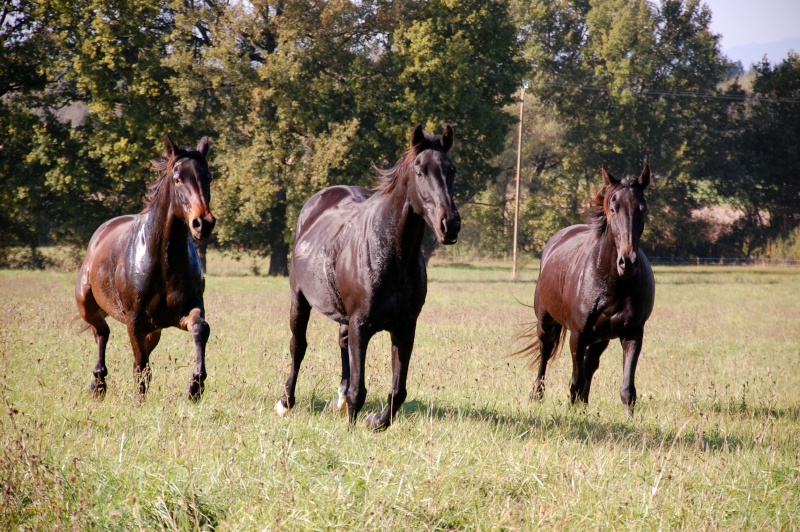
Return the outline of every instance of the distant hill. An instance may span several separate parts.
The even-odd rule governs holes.
[[[733,61],[741,61],[744,70],[747,71],[752,64],[760,62],[765,54],[772,65],[778,63],[787,57],[789,51],[793,50],[800,53],[800,37],[791,37],[780,40],[767,43],[754,43],[732,47],[723,52]]]

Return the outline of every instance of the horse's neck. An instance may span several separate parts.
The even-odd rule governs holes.
[[[188,262],[188,249],[187,244],[189,236],[188,226],[181,220],[174,216],[171,205],[170,191],[166,189],[161,191],[155,203],[144,215],[142,230],[144,231],[147,244],[154,258],[158,257],[161,263],[166,265],[173,270],[179,268]]]
[[[619,277],[616,265],[616,248],[614,236],[608,226],[603,233],[599,235],[598,240],[593,252],[594,256],[594,263],[599,273],[607,277],[618,281]]]
[[[396,260],[402,265],[416,264],[421,250],[422,239],[424,234],[425,222],[422,217],[414,213],[407,198],[408,190],[408,183],[403,181],[398,184],[386,198],[378,213],[380,220],[375,228],[377,232],[381,233],[381,240],[392,242],[394,246],[393,252]]]

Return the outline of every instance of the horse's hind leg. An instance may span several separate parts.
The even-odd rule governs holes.
[[[133,368],[136,387],[137,400],[142,401],[146,394],[151,378],[151,369],[149,365],[149,356],[150,352],[149,347],[150,342],[159,342],[149,333],[136,326],[136,320],[133,316],[128,323],[128,332],[133,350],[134,358]]]
[[[77,298],[78,308],[81,316],[92,330],[98,350],[98,358],[93,373],[94,377],[90,385],[90,393],[97,398],[101,399],[105,396],[106,390],[106,385],[105,378],[108,373],[105,362],[106,348],[110,333],[110,329],[104,318],[104,314],[95,301],[90,291],[86,293],[79,293]]]
[[[284,388],[284,393],[275,406],[276,413],[280,416],[285,415],[295,404],[295,394],[296,384],[300,368],[306,352],[307,346],[306,332],[311,310],[311,306],[301,292],[297,292],[292,295],[290,314],[290,328],[292,335],[290,342],[290,353],[292,360],[292,366]]]
[[[607,341],[602,341],[591,345],[586,348],[584,358],[584,384],[580,394],[580,400],[585,403],[588,403],[589,394],[593,376],[599,366],[600,357],[607,347],[609,342]]]
[[[534,386],[529,395],[529,399],[538,401],[543,399],[545,390],[545,377],[547,364],[558,344],[560,336],[562,332],[562,326],[548,315],[544,315],[538,320],[537,331],[540,352],[538,373],[534,382]]]
[[[376,431],[386,429],[392,423],[394,416],[399,410],[408,395],[406,385],[409,365],[415,336],[415,322],[409,326],[391,333],[392,345],[392,367],[393,373],[392,386],[389,392],[386,408],[380,413],[373,413],[368,416],[368,422],[371,430]]]
[[[570,333],[570,348],[572,356],[573,369],[570,386],[570,398],[572,405],[578,400],[586,382],[584,367],[584,361],[586,350],[588,346],[584,338],[577,332]]]
[[[104,318],[98,316],[91,324],[98,350],[98,358],[93,372],[94,378],[90,384],[90,391],[96,398],[101,399],[105,396],[106,390],[106,385],[105,378],[108,372],[105,361],[106,348],[110,334],[110,330]]]
[[[338,393],[337,397],[333,399],[333,410],[342,414],[346,413],[347,407],[345,395],[349,386],[350,369],[349,362],[349,347],[348,340],[349,326],[346,324],[341,324],[339,330],[339,344],[341,352],[341,383],[338,389]]]
[[[186,398],[193,401],[199,400],[204,392],[204,382],[207,376],[205,364],[206,346],[210,333],[210,327],[204,318],[204,313],[202,307],[198,307],[191,310],[188,316],[182,319],[180,323],[182,329],[190,331],[192,333],[196,351],[195,368],[194,366],[192,377],[187,386],[185,394]]]
[[[350,375],[348,391],[345,395],[348,408],[348,417],[351,427],[355,424],[357,417],[365,402],[367,392],[365,381],[364,367],[368,344],[374,332],[359,315],[350,315],[348,340]]]

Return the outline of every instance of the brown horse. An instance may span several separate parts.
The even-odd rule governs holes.
[[[320,191],[308,200],[299,215],[290,271],[291,301],[290,326],[292,334],[290,345],[292,364],[283,395],[274,408],[282,416],[295,405],[295,389],[299,370],[307,348],[306,329],[312,307],[339,323],[339,343],[341,350],[342,378],[334,408],[340,410],[347,408],[350,424],[354,424],[366,398],[364,366],[368,343],[374,334],[385,329],[391,335],[393,380],[384,412],[371,414],[368,419],[371,430],[386,429],[407,396],[406,381],[418,316],[424,304],[427,288],[426,267],[420,247],[427,222],[440,244],[454,244],[462,223],[453,199],[455,168],[447,154],[453,143],[453,129],[448,125],[440,138],[425,134],[419,125],[412,132],[411,146],[394,168],[379,171],[382,181],[375,191],[353,186],[335,186]]]
[[[100,399],[106,392],[106,376],[105,353],[110,331],[104,317],[110,316],[126,325],[134,353],[134,372],[138,386],[138,398],[143,398],[151,377],[149,356],[158,343],[163,327],[177,327],[192,332],[196,349],[196,364],[186,392],[188,399],[197,400],[202,396],[206,376],[205,351],[210,329],[204,318],[204,276],[193,240],[202,240],[209,236],[215,225],[215,219],[209,208],[211,175],[207,163],[208,141],[204,136],[195,150],[180,148],[166,135],[163,159],[151,163],[160,176],[149,188],[145,208],[140,214],[121,216],[107,221],[98,228],[91,239],[76,285],[76,301],[81,316],[93,331],[98,348],[98,358],[89,390]]]
[[[650,169],[648,165],[637,179],[616,179],[603,168],[604,185],[595,195],[593,221],[588,225],[575,225],[559,230],[543,248],[539,278],[535,289],[534,306],[537,322],[531,345],[521,351],[534,355],[533,363],[539,361],[538,375],[530,399],[541,399],[544,393],[546,367],[549,359],[557,353],[565,334],[569,329],[573,368],[570,390],[571,401],[588,402],[592,378],[599,365],[599,359],[611,339],[619,338],[624,352],[623,365],[623,383],[620,390],[620,396],[628,414],[632,416],[636,397],[634,376],[642,345],[644,325],[654,307],[655,283],[651,267],[639,244],[645,223],[647,208],[644,192],[650,181]]]

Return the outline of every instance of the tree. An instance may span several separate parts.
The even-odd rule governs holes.
[[[583,203],[597,184],[601,164],[619,173],[638,173],[647,161],[653,166],[658,180],[649,195],[653,214],[645,236],[649,249],[658,253],[685,253],[703,246],[702,235],[690,214],[700,205],[699,183],[712,179],[714,152],[708,149],[716,145],[721,131],[729,122],[731,100],[717,99],[719,85],[730,66],[719,51],[719,37],[709,31],[710,11],[697,0],[662,0],[658,7],[644,0],[594,0],[588,1],[532,2],[520,16],[539,15],[539,19],[519,23],[527,38],[525,52],[531,66],[532,92],[545,102],[554,104],[565,125],[565,155],[557,177],[570,177],[564,192],[575,194]]]
[[[515,33],[504,4],[487,0],[418,2],[366,2],[285,0],[280,2],[216,3],[212,7],[176,6],[175,49],[165,63],[179,73],[171,85],[186,109],[219,105],[207,117],[210,127],[218,132],[220,178],[215,189],[220,220],[218,239],[225,245],[270,254],[270,275],[287,272],[287,256],[298,211],[310,194],[334,183],[370,185],[375,177],[370,164],[391,165],[407,146],[409,131],[422,121],[429,130],[439,130],[446,121],[456,127],[458,141],[455,156],[461,171],[458,186],[460,197],[469,197],[492,175],[491,158],[500,150],[509,120],[501,110],[515,86],[521,69],[516,59]]]
[[[108,217],[141,209],[146,182],[151,179],[147,163],[174,122],[173,106],[164,80],[171,74],[159,64],[165,52],[163,36],[171,30],[170,13],[157,1],[43,0],[32,3],[10,3],[16,8],[8,25],[3,25],[5,43],[2,63],[16,65],[3,88],[11,91],[3,96],[2,105],[11,112],[2,117],[0,163],[5,181],[3,201],[16,220],[6,226],[17,234],[2,239],[1,245],[22,243],[33,248],[50,238],[63,243],[85,242],[100,222]],[[79,104],[86,111],[70,121],[63,110]]]
[[[792,51],[784,60],[774,66],[765,60],[756,67],[756,77],[753,83],[753,99],[742,128],[738,147],[739,178],[727,183],[726,192],[739,199],[747,214],[744,220],[750,220],[757,230],[761,224],[762,233],[757,240],[762,246],[769,237],[785,236],[800,224],[800,144],[800,55]]]

